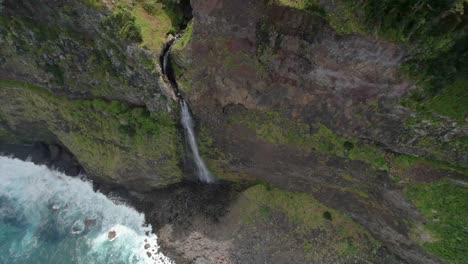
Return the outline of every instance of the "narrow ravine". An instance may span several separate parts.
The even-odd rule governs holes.
[[[179,91],[178,85],[171,65],[170,56],[170,50],[172,45],[175,41],[175,39],[171,39],[167,44],[162,57],[161,58],[161,65],[163,74],[164,74],[169,82],[178,98],[180,107],[180,120],[182,125],[184,129],[184,133],[186,141],[190,149],[192,159],[194,163],[196,168],[196,172],[199,180],[205,183],[213,183],[216,181],[214,177],[209,170],[199,152],[194,129],[195,125],[189,106]]]

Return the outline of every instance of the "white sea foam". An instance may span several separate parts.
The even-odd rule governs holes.
[[[144,215],[125,205],[115,203],[104,195],[93,191],[91,183],[77,178],[72,178],[43,166],[37,166],[32,163],[6,157],[0,157],[0,241],[0,263],[84,263],[88,264],[121,263],[173,263],[160,252],[156,235],[152,233],[151,226],[145,225]],[[110,232],[116,235],[111,240]]]

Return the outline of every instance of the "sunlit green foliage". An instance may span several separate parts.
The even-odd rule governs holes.
[[[81,2],[91,7],[97,8],[99,9],[104,8],[105,5],[104,4],[102,0],[78,0]]]
[[[420,90],[415,91],[412,98],[418,102],[434,100],[427,106],[438,113],[460,120],[467,113],[466,104],[456,97],[468,98],[468,44],[468,27],[465,13],[468,5],[467,0],[443,0],[439,1],[425,0],[365,0],[363,1],[344,1],[343,6],[349,10],[355,15],[348,19],[354,23],[359,24],[364,31],[393,41],[405,43],[409,46],[410,59],[404,63],[403,70],[415,81],[419,84]]]
[[[324,10],[323,9],[320,5],[317,0],[272,0],[273,3],[281,5],[287,6],[304,10],[309,12],[313,12],[321,14],[325,14]]]
[[[277,144],[286,144],[298,147],[306,151],[316,151],[338,156],[343,157],[347,157],[353,160],[360,160],[370,164],[377,169],[387,170],[388,169],[383,152],[379,151],[377,147],[361,142],[356,139],[343,137],[338,135],[330,129],[321,124],[316,124],[310,125],[294,120],[289,119],[276,112],[272,112],[248,111],[231,117],[230,122],[241,124],[254,130],[259,138],[261,138],[270,143]]]
[[[0,112],[9,126],[14,127],[18,124],[28,124],[32,122],[41,124],[41,129],[46,130],[54,134],[56,138],[74,154],[82,165],[91,173],[97,177],[107,177],[111,178],[128,177],[122,171],[126,169],[159,175],[154,183],[163,182],[170,183],[177,182],[182,176],[179,164],[178,142],[179,138],[174,120],[167,112],[160,112],[150,113],[145,107],[134,107],[115,101],[107,101],[99,99],[89,100],[71,100],[53,95],[43,88],[28,84],[8,81],[0,81]],[[4,100],[14,100],[15,104],[8,103]],[[147,181],[151,185],[151,178]]]
[[[433,253],[445,259],[448,263],[459,264],[464,263],[468,258],[468,234],[467,230],[468,218],[468,189],[443,180],[443,181],[427,184],[417,184],[407,187],[406,195],[411,199],[424,215],[427,220],[425,227],[432,235],[434,241],[424,243],[424,247]]]
[[[131,10],[129,6],[123,3],[120,4],[116,5],[116,10],[110,15],[106,17],[103,23],[106,25],[116,27],[119,35],[123,40],[134,42],[142,42],[142,37],[140,29],[135,22],[135,17],[131,14]]]
[[[270,222],[274,215],[280,213],[285,215],[288,222],[295,227],[293,231],[294,236],[299,238],[305,236],[314,230],[320,230],[322,236],[326,237],[325,245],[320,245],[320,248],[330,246],[329,250],[341,256],[355,256],[362,252],[372,252],[380,247],[380,244],[376,241],[365,231],[363,227],[357,224],[350,218],[337,211],[322,204],[307,193],[289,192],[262,184],[258,184],[248,189],[242,193],[237,206],[239,206],[244,220],[247,224],[255,224],[259,222]],[[314,252],[316,259],[321,253],[316,251],[319,247],[307,240],[304,240],[304,251],[308,252]]]

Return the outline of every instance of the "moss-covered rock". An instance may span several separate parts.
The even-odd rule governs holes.
[[[320,152],[342,157],[346,157],[352,160],[359,160],[368,163],[376,169],[388,170],[384,155],[384,150],[355,138],[349,138],[340,136],[325,126],[321,124],[310,125],[288,119],[276,112],[248,111],[230,117],[230,122],[234,124],[239,124],[254,130],[258,137],[272,144],[286,144],[300,148],[307,152],[314,151]]]
[[[294,252],[289,258],[290,263],[306,263],[310,262],[329,263],[371,262],[386,263],[398,263],[388,255],[383,247],[365,229],[350,218],[335,210],[324,205],[308,194],[304,193],[290,192],[265,185],[255,185],[241,193],[238,199],[230,209],[230,214],[226,216],[231,218],[246,240],[254,243],[262,238],[255,239],[244,233],[261,231],[265,233],[264,237],[274,237],[274,241],[266,243],[265,247],[255,254],[247,250],[251,255],[260,255],[266,250],[271,250],[280,245],[287,247],[289,252]],[[269,260],[269,255],[263,257]]]
[[[2,106],[0,110],[0,139],[6,143],[43,141],[62,144],[74,155],[90,176],[105,181],[121,184],[128,188],[141,189],[163,186],[180,181],[183,177],[180,166],[180,139],[176,126],[177,117],[174,113],[177,107],[172,89],[164,83],[158,61],[168,34],[175,31],[183,17],[182,11],[177,5],[158,1],[133,1],[117,2],[94,0],[69,0],[59,3],[47,1],[7,0],[2,3],[3,10],[0,16],[0,78]],[[151,8],[147,8],[150,2],[156,3]]]
[[[406,187],[406,194],[420,210],[426,219],[423,229],[413,228],[413,234],[417,241],[430,251],[444,259],[449,263],[463,263],[468,257],[466,249],[468,246],[468,234],[466,231],[466,224],[468,221],[468,205],[466,202],[468,199],[468,189],[464,186],[458,186],[447,180],[444,180],[431,183],[424,183],[412,184]]]
[[[175,76],[177,80],[179,88],[182,92],[186,93],[190,92],[192,84],[191,81],[192,77],[189,75],[191,74],[190,67],[193,67],[193,63],[191,54],[192,50],[190,45],[192,40],[193,30],[193,20],[187,26],[183,32],[183,34],[179,40],[178,38],[171,48],[171,61]]]
[[[46,88],[56,94],[67,97],[88,99],[96,97],[122,101],[137,105],[145,105],[152,110],[170,110],[173,106],[170,101],[160,100],[161,97],[172,98],[174,93],[163,83],[158,65],[159,54],[169,29],[165,27],[157,31],[146,31],[142,22],[155,19],[149,15],[136,12],[140,5],[125,5],[107,6],[103,5],[98,8],[92,3],[98,3],[102,1],[86,1],[85,5],[78,1],[69,0],[60,4],[44,1],[31,3],[27,0],[13,1],[4,1],[4,11],[0,16],[1,46],[0,75],[3,80],[19,81],[36,84]],[[146,43],[151,37],[159,41],[153,45]],[[38,6],[33,10],[29,7]],[[141,46],[150,48],[144,50]]]
[[[54,96],[43,88],[21,83],[1,81],[0,86],[0,98],[1,104],[0,111],[4,124],[24,141],[49,141],[56,140],[72,152],[88,174],[100,180],[120,184],[129,188],[140,189],[146,189],[162,186],[180,181],[183,177],[179,164],[180,159],[179,146],[180,138],[172,116],[163,111],[150,113],[145,107],[134,107],[114,101],[110,102],[98,99],[90,100],[71,100],[61,97]],[[45,134],[53,135],[49,137],[39,136]],[[0,140],[9,140],[1,136]]]

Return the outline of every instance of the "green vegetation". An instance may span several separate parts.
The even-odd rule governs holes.
[[[459,173],[468,175],[468,169],[444,162],[433,160],[402,154],[389,156],[385,151],[377,147],[353,138],[344,137],[336,134],[332,130],[321,124],[314,124],[310,125],[289,119],[276,112],[247,111],[230,117],[230,122],[242,125],[255,131],[257,136],[267,142],[274,144],[285,144],[297,147],[307,152],[312,151],[316,151],[341,157],[346,157],[352,160],[358,160],[370,164],[373,168],[383,170],[389,170],[389,163],[395,168],[399,170],[404,170],[417,165],[423,165],[435,168],[454,171]],[[450,141],[451,146],[455,146],[461,149],[467,149],[468,143],[463,139]],[[436,153],[437,150],[435,145],[429,140],[426,147]],[[421,146],[426,142],[420,141]]]
[[[399,171],[405,170],[419,166],[424,166],[431,167],[437,169],[447,170],[452,171],[463,174],[468,175],[468,168],[454,166],[445,162],[437,161],[433,160],[429,160],[422,157],[417,157],[404,154],[395,155],[389,159],[393,167]]]
[[[352,27],[352,31],[377,35],[386,39],[407,44],[410,48],[411,59],[404,64],[402,70],[419,85],[420,89],[413,92],[411,99],[428,109],[462,122],[467,112],[467,107],[463,100],[468,98],[468,45],[468,31],[463,17],[467,4],[467,0],[444,0],[440,1],[422,0],[380,0],[352,1],[346,0],[339,6],[349,14],[343,23],[360,26]]]
[[[185,92],[189,92],[191,89],[191,79],[189,70],[191,66],[191,50],[187,49],[190,42],[192,38],[193,30],[193,22],[191,21],[187,26],[183,33],[182,38],[176,41],[172,47],[171,54],[171,58],[173,70],[179,85],[179,89]]]
[[[306,151],[315,151],[366,162],[377,169],[388,170],[384,155],[377,147],[366,144],[356,139],[343,137],[336,134],[333,131],[321,124],[309,125],[283,117],[280,113],[272,112],[249,111],[242,114],[238,114],[230,118],[230,122],[240,124],[254,130],[259,138],[273,144],[286,144],[298,147]]]
[[[102,0],[78,0],[81,2],[89,6],[94,8],[101,9],[105,7],[104,2],[103,4]]]
[[[167,113],[163,112],[151,113],[141,107],[132,107],[115,101],[109,102],[98,99],[92,100],[71,100],[54,96],[44,89],[28,84],[6,81],[0,81],[0,112],[8,126],[13,128],[30,124],[40,124],[38,130],[50,131],[74,154],[80,162],[91,174],[118,182],[120,177],[128,177],[127,173],[139,173],[141,177],[148,175],[159,175],[154,179],[154,185],[173,183],[179,181],[182,177],[182,173],[179,167],[178,136],[175,123]],[[29,138],[36,138],[34,134]],[[30,132],[36,134],[38,131]]]
[[[311,195],[304,193],[298,193],[290,192],[275,188],[268,189],[263,185],[257,185],[246,190],[243,194],[259,212],[267,210],[279,210],[283,212],[288,216],[288,220],[306,229],[315,229],[330,223],[336,226],[350,226],[342,230],[346,236],[352,237],[356,235],[357,231],[360,231],[351,219],[334,210],[323,205],[312,197]],[[333,220],[331,221],[323,217],[324,212],[327,212],[333,216]],[[249,218],[255,218],[255,215],[249,214],[245,215],[247,222]],[[255,219],[250,220],[255,221]]]
[[[417,184],[408,186],[406,190],[406,195],[411,199],[424,215],[427,220],[425,228],[433,236],[432,241],[421,241],[424,247],[433,253],[443,258],[449,263],[458,264],[465,263],[468,258],[468,202],[468,189],[463,187],[458,186],[445,180],[428,184]]]
[[[147,55],[141,50],[131,53],[132,61],[128,60],[129,55],[124,52],[116,40],[121,38],[118,34],[116,25],[112,24],[111,20],[104,19],[101,23],[109,23],[113,25],[104,26],[108,34],[102,34],[93,39],[86,34],[75,32],[73,28],[64,27],[60,28],[19,16],[6,17],[0,16],[0,31],[5,32],[4,36],[6,40],[1,51],[2,56],[6,59],[7,67],[18,74],[28,76],[39,76],[57,89],[63,88],[75,94],[90,93],[96,96],[104,96],[123,97],[128,91],[129,85],[123,74],[128,65],[136,65],[138,60],[149,66]],[[74,48],[70,48],[66,43],[73,43]],[[31,63],[24,63],[26,61]]]
[[[141,28],[142,38],[142,46],[154,51],[160,52],[164,46],[168,34],[178,31],[180,22],[183,18],[181,11],[170,5],[154,0],[146,0],[137,2],[132,9],[132,13],[136,18],[136,24]]]
[[[145,11],[155,16],[161,15],[162,10],[168,18],[169,16],[171,23],[174,27],[173,33],[179,30],[182,23],[184,19],[183,15],[182,6],[184,0],[180,1],[181,0],[138,0]]]
[[[350,34],[355,33],[371,35],[408,46],[409,58],[403,65],[401,71],[410,79],[417,83],[419,88],[412,92],[411,99],[414,103],[428,111],[441,114],[462,122],[468,112],[465,101],[468,97],[468,45],[468,29],[466,22],[466,11],[468,4],[467,0],[365,0],[361,1],[347,0],[334,1],[334,8],[327,13],[323,15],[334,29],[340,34]],[[275,3],[289,6],[300,9],[305,9],[309,6],[320,9],[314,0],[276,0]]]
[[[177,50],[184,49],[190,41],[192,37],[193,31],[193,22],[190,22],[187,26],[182,37],[179,41],[177,41],[173,48],[175,50]]]
[[[428,102],[428,107],[432,109],[438,113],[452,118],[452,119],[462,123],[464,122],[465,118],[468,118],[468,82],[461,80],[456,80],[454,83],[449,85],[442,91],[434,97]]]
[[[180,4],[176,1],[164,0],[133,0],[129,1],[119,2],[116,4],[110,4],[113,12],[104,19],[103,24],[106,26],[116,27],[117,34],[122,40],[141,43],[142,46],[153,51],[160,52],[165,43],[168,34],[177,32],[184,18]],[[101,0],[79,0],[93,8],[101,8],[106,7]]]
[[[140,42],[143,40],[140,28],[136,23],[136,17],[132,14],[129,6],[123,3],[119,3],[121,4],[116,5],[116,10],[110,15],[105,18],[103,22],[104,25],[117,27],[118,36],[123,40],[134,42]]]
[[[304,240],[304,251],[307,253],[322,254],[319,252],[313,252],[320,249],[315,247],[313,243],[318,242],[321,248],[329,247],[341,256],[350,255],[348,256],[356,255],[362,251],[372,252],[376,248],[380,247],[379,243],[372,238],[361,226],[355,223],[352,219],[333,209],[326,207],[315,199],[310,195],[305,193],[290,192],[275,188],[268,188],[263,185],[255,185],[242,193],[240,200],[242,210],[241,214],[246,224],[254,224],[258,222],[270,222],[272,217],[276,214],[283,214],[287,217],[287,221],[294,226],[293,233],[293,237],[310,237],[306,235],[313,230],[320,230],[324,241],[314,241]]]
[[[287,6],[307,11],[321,14],[325,14],[325,12],[318,2],[317,0],[272,0],[273,3],[276,4]]]
[[[237,182],[246,182],[246,178],[237,173],[231,171],[226,167],[229,165],[230,159],[222,152],[214,146],[212,138],[209,135],[206,128],[202,128],[200,132],[197,136],[200,152],[202,156],[206,162],[210,170],[217,178],[230,181]]]

